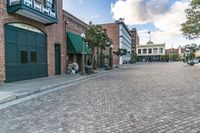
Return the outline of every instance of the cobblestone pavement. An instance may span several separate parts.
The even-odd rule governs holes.
[[[3,133],[28,133],[32,132],[39,133],[119,133],[186,133],[196,133],[200,131],[200,66],[189,67],[181,63],[159,63],[157,64],[139,64],[131,66],[127,66],[127,69],[117,72],[107,74],[79,84],[68,87],[59,91],[38,97],[7,108],[0,111],[0,132]]]

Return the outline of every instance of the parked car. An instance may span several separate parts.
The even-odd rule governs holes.
[[[194,58],[193,61],[195,64],[198,64],[199,60],[200,59]]]
[[[192,60],[188,60],[187,63],[188,65],[193,66],[194,66],[195,62]]]

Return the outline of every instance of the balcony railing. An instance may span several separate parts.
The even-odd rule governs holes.
[[[57,10],[54,4],[47,1],[42,1],[41,3],[41,0],[8,0],[8,8],[13,7],[23,6],[27,8],[29,8],[37,12],[55,19],[57,19]],[[16,9],[17,12],[18,9],[13,8],[15,9],[11,10],[11,14],[13,11],[14,13]]]

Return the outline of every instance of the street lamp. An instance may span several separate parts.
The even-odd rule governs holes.
[[[113,57],[112,53],[113,45],[111,43],[110,48],[110,62],[109,63],[112,70],[113,67]]]
[[[82,50],[82,60],[81,71],[81,75],[85,74],[84,73],[84,45],[85,37],[85,33],[83,33],[82,32],[81,37],[83,41],[82,42],[82,47],[83,45]]]

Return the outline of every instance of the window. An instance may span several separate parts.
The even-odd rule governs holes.
[[[47,0],[47,5],[49,8],[54,9],[54,0]]]
[[[143,54],[147,54],[147,49],[143,49]]]
[[[37,63],[37,52],[33,51],[31,53],[31,63]]]
[[[154,48],[153,51],[154,54],[158,54],[158,48]]]
[[[138,54],[141,54],[141,49],[138,49]]]
[[[163,53],[163,48],[160,48],[159,53]]]
[[[152,54],[152,49],[148,49],[148,53],[151,54]]]
[[[21,53],[21,64],[27,64],[28,62],[28,51],[22,50],[24,51],[21,51],[20,55]]]

